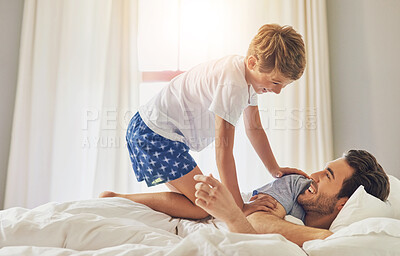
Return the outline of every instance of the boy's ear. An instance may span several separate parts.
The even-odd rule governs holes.
[[[336,207],[338,210],[339,211],[343,208],[345,204],[348,200],[350,198],[346,197],[342,197],[344,198],[340,198],[337,203],[336,206]]]
[[[247,65],[250,70],[254,70],[257,63],[257,58],[255,56],[251,55],[249,57],[248,55],[247,61]]]

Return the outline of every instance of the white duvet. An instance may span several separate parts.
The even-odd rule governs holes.
[[[338,251],[342,255],[383,255],[400,255],[400,220],[384,218],[367,219],[362,222],[355,223],[337,233],[325,240],[316,240],[305,243],[304,250],[279,234],[260,235],[238,234],[227,231],[223,223],[214,220],[210,220],[203,223],[172,218],[167,215],[154,211],[143,205],[119,198],[108,198],[62,203],[49,203],[34,209],[13,208],[0,211],[0,255],[134,255],[285,255],[337,255]],[[366,226],[372,227],[364,230]],[[376,242],[371,246],[372,240]]]
[[[12,208],[0,212],[1,223],[0,244],[0,255],[192,255],[266,255],[282,255],[282,251],[287,255],[306,255],[300,247],[288,241],[280,235],[255,235],[237,234],[226,231],[223,224],[212,220],[207,223],[202,223],[186,220],[174,219],[164,214],[154,211],[143,205],[134,203],[128,200],[119,198],[108,198],[64,203],[49,203],[34,209]]]

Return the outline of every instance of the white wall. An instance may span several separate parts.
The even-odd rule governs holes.
[[[0,93],[0,113],[1,117],[0,134],[0,209],[3,209],[4,197],[4,193],[7,169],[10,143],[13,114],[17,81],[17,76],[21,28],[24,0],[0,0]]]
[[[334,149],[337,158],[344,151],[351,148],[361,148],[366,149],[375,155],[387,173],[400,177],[400,48],[400,0],[327,0],[328,26],[333,113]]]

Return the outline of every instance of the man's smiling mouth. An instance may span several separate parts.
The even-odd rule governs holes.
[[[313,181],[310,185],[310,188],[309,186],[308,191],[312,194],[316,194],[317,190],[316,190],[314,182]]]

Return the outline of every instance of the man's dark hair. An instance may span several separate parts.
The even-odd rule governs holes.
[[[384,201],[386,200],[389,194],[390,190],[390,186],[388,177],[381,166],[373,155],[368,152],[364,150],[350,150],[342,155],[346,161],[354,170],[354,172],[352,176],[344,181],[341,189],[338,194],[338,198],[346,197],[350,197],[360,185],[363,185],[366,191],[370,194]]]

